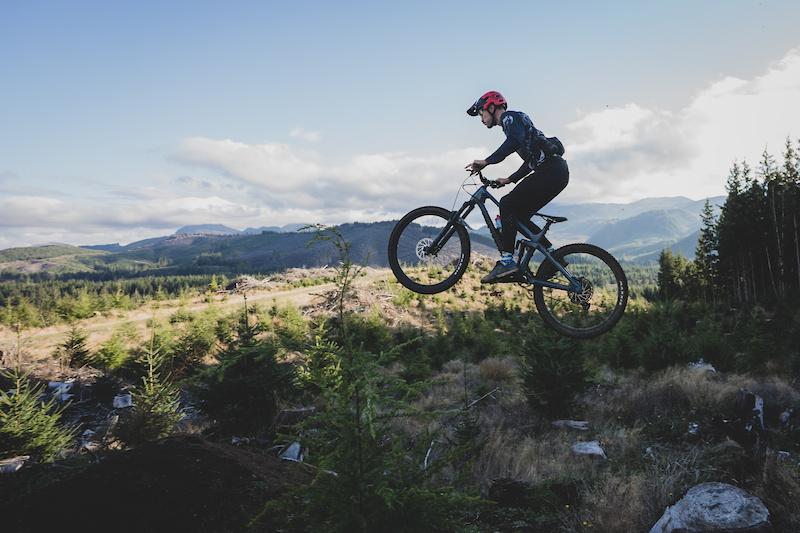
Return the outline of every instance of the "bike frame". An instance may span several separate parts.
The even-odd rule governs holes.
[[[517,241],[518,255],[518,265],[523,276],[528,283],[568,291],[579,291],[581,282],[576,281],[558,262],[554,260],[551,254],[540,242],[554,221],[551,217],[538,213],[534,214],[545,219],[545,224],[541,232],[535,233],[522,224],[518,224],[517,231],[527,238]],[[448,222],[443,229],[425,250],[426,253],[434,255],[439,252],[441,248],[452,236],[455,231],[456,224],[469,228],[465,219],[476,207],[480,210],[499,252],[502,246],[500,232],[492,222],[491,217],[485,204],[488,199],[499,208],[499,202],[487,189],[487,180],[480,176],[484,184],[471,194],[469,199],[456,211],[452,211]],[[536,251],[541,252],[566,278],[571,285],[566,285],[538,279],[531,273],[528,265]]]

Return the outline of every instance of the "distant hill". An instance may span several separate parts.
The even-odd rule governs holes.
[[[231,235],[240,234],[239,230],[234,229],[220,224],[205,224],[203,225],[191,225],[182,227],[175,232],[176,235],[181,234],[197,234],[220,235]]]
[[[113,244],[77,247],[57,245],[0,250],[0,271],[31,273],[45,271],[53,273],[92,272],[111,276],[148,274],[159,275],[208,273],[268,273],[292,267],[317,267],[335,264],[340,260],[336,249],[330,242],[321,242],[311,247],[306,246],[311,239],[310,233],[295,231],[306,224],[292,224],[281,227],[248,228],[242,232],[220,224],[183,226],[172,235],[142,240],[127,245]],[[549,236],[556,246],[574,242],[590,242],[605,248],[622,261],[654,263],[663,249],[670,247],[674,253],[680,252],[689,259],[693,258],[701,223],[700,214],[705,202],[680,197],[643,200],[629,204],[548,205],[543,212],[568,217],[569,221],[553,225]],[[395,221],[343,224],[337,228],[351,245],[351,260],[377,267],[388,267],[386,246]],[[472,250],[492,257],[497,253],[483,228],[473,232]],[[725,201],[724,196],[709,199],[717,207]]]
[[[272,232],[293,232],[298,230],[310,224],[289,224],[280,227],[274,226],[263,226],[259,228],[248,228],[242,231],[241,234],[246,234],[261,233],[265,231]]]
[[[596,203],[567,205],[554,203],[545,207],[542,211],[548,214],[568,217],[568,221],[554,225],[548,235],[556,246],[574,242],[588,242],[605,248],[621,260],[645,263],[656,261],[661,250],[671,246],[675,254],[679,245],[686,258],[693,258],[697,239],[702,224],[701,213],[706,200],[693,200],[683,197],[645,199],[628,204]],[[717,216],[726,196],[708,198]],[[485,234],[489,232],[482,228],[479,232]],[[689,244],[682,242],[689,238]]]

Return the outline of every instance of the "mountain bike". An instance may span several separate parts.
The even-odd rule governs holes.
[[[520,273],[503,278],[501,282],[517,282],[532,293],[536,308],[546,325],[564,336],[582,339],[594,338],[610,330],[622,317],[628,298],[628,283],[622,267],[611,254],[599,247],[588,243],[569,244],[554,250],[548,248],[545,235],[553,224],[564,222],[568,218],[536,213],[545,222],[542,229],[531,221],[521,221],[517,229],[522,238],[516,241],[515,256]],[[398,221],[391,234],[388,245],[389,264],[398,281],[412,291],[422,294],[435,294],[451,288],[462,278],[470,263],[471,245],[469,227],[465,219],[477,207],[480,211],[497,249],[501,251],[501,232],[493,223],[486,205],[487,200],[499,208],[499,202],[488,190],[504,186],[476,172],[470,176],[477,176],[482,185],[470,194],[466,187],[478,185],[474,178],[465,180],[461,187],[471,196],[458,210],[450,211],[441,207],[429,206],[414,209]]]

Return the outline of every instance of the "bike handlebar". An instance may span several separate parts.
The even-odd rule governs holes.
[[[477,175],[482,183],[486,186],[490,188],[500,188],[505,185],[495,180],[490,180],[486,178],[482,175],[481,171],[477,171],[471,171],[471,175]]]

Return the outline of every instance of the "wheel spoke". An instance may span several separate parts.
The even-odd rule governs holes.
[[[568,262],[567,270],[575,284],[549,262],[541,266],[536,276],[564,285],[573,285],[575,290],[567,291],[539,286],[533,290],[538,310],[547,324],[565,335],[581,338],[589,338],[599,335],[614,326],[621,316],[627,301],[627,282],[620,266],[608,253],[594,246],[577,244],[567,246],[554,253]]]
[[[451,236],[444,243],[437,241],[448,224],[450,212],[436,206],[414,210],[398,222],[389,240],[389,260],[391,268],[400,282],[415,292],[430,294],[443,291],[455,284],[465,271],[469,259],[470,247],[469,239],[466,229],[462,226],[455,226]],[[438,251],[431,253],[430,247],[434,242],[438,242]]]

